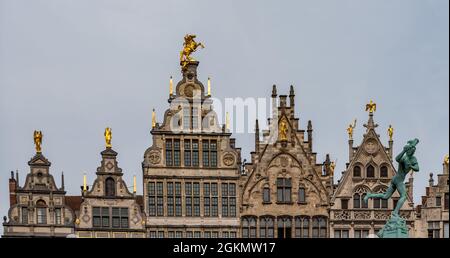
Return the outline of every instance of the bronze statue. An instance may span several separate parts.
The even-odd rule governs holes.
[[[36,131],[35,129],[34,134],[34,138],[35,148],[37,153],[41,153],[41,147],[43,135],[41,131]]]
[[[112,132],[111,128],[107,127],[105,130],[104,134],[106,145],[107,148],[111,148],[112,147],[111,142],[112,136]]]
[[[349,139],[352,140],[353,138],[352,139],[353,133],[353,131],[356,125],[357,120],[355,119],[354,118],[353,124],[349,124],[348,129],[347,127],[347,132],[349,136]]]
[[[376,111],[376,103],[375,103],[371,100],[370,99],[370,103],[366,104],[366,111],[369,111],[369,113],[372,113]]]
[[[203,48],[205,47],[202,43],[198,43],[195,41],[196,35],[190,34],[186,34],[184,38],[183,50],[180,53],[180,61],[182,64],[183,70],[187,64],[191,61],[195,61],[195,59],[190,56],[199,46]]]

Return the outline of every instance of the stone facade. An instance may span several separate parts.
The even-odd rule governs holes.
[[[151,133],[153,137],[153,145],[145,151],[143,164],[144,193],[145,212],[147,216],[146,228],[149,237],[237,237],[239,229],[239,210],[240,202],[238,191],[241,163],[240,149],[235,147],[234,139],[230,138],[231,134],[226,126],[220,127],[216,113],[212,108],[211,96],[205,93],[204,85],[197,79],[197,72],[198,62],[190,62],[182,72],[183,78],[176,86],[176,92],[169,96],[170,108],[166,111],[161,125],[155,121]]]
[[[10,201],[10,208],[8,214],[9,222],[4,217],[4,233],[3,237],[65,237],[70,234],[74,234],[74,211],[65,203],[64,179],[62,174],[61,188],[57,187],[53,177],[50,173],[50,169],[51,163],[46,159],[42,153],[37,153],[28,163],[30,167],[30,171],[27,175],[23,187],[18,186],[18,172],[15,179],[12,171],[9,181]]]
[[[292,85],[289,96],[290,102],[288,106],[286,102],[287,95],[280,95],[278,105],[276,87],[274,85],[272,95],[272,116],[269,120],[269,129],[262,132],[263,138],[261,142],[258,121],[256,121],[255,140],[255,151],[251,153],[251,163],[245,164],[245,174],[241,177],[240,184],[242,202],[241,209],[241,229],[242,237],[276,237],[280,238],[303,237],[328,237],[328,218],[329,198],[332,192],[333,178],[329,168],[329,162],[317,163],[316,155],[313,151],[312,126],[311,121],[308,122],[306,139],[305,130],[300,130],[300,121],[295,116],[294,91]]]
[[[443,173],[438,175],[438,180],[437,184],[434,184],[433,174],[430,173],[429,185],[426,189],[426,195],[422,197],[422,204],[417,206],[416,233],[416,237],[427,238],[449,238],[449,168],[448,159],[446,159],[443,164]]]
[[[399,197],[398,192],[395,192],[391,199],[387,200],[377,199],[370,199],[367,204],[362,200],[367,192],[385,192],[389,185],[391,178],[396,174],[393,162],[393,140],[389,140],[388,147],[383,146],[375,129],[378,125],[373,121],[373,113],[370,113],[368,122],[364,125],[366,132],[363,136],[363,140],[359,146],[353,146],[353,139],[349,138],[349,162],[346,167],[347,167],[337,185],[331,200],[330,221],[330,238],[363,238],[376,233],[381,229],[389,218],[391,213],[394,208]],[[404,204],[400,211],[400,216],[406,219],[409,230],[409,236],[414,238],[414,205],[412,200],[413,184],[413,180],[411,177],[406,184],[408,192],[407,200]]]
[[[84,238],[141,238],[145,237],[145,216],[142,210],[140,199],[134,191],[130,192],[125,181],[122,178],[122,169],[118,167],[117,154],[112,148],[108,147],[101,153],[102,157],[101,166],[97,168],[96,175],[97,177],[93,183],[92,189],[82,187],[81,203],[79,207],[76,211],[75,229],[77,237]]]

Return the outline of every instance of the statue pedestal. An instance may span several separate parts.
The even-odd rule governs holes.
[[[406,225],[406,221],[402,218],[397,215],[392,215],[380,232],[376,235],[380,238],[408,238],[408,229]]]

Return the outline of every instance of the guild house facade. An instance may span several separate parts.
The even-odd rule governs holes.
[[[387,146],[382,145],[373,116],[377,105],[371,101],[366,107],[369,115],[360,146],[353,146],[353,131],[356,121],[347,128],[349,156],[347,165],[335,184],[334,179],[335,164],[328,154],[318,154],[314,151],[313,136],[313,123],[296,117],[294,86],[290,88],[289,95],[278,95],[276,85],[272,90],[272,112],[268,120],[268,129],[260,132],[258,120],[255,124],[254,147],[249,163],[242,162],[241,151],[231,133],[228,113],[223,126],[213,108],[210,79],[205,87],[198,77],[199,62],[194,60],[190,55],[203,44],[195,42],[195,35],[186,35],[183,49],[180,54],[181,78],[175,86],[171,77],[169,87],[169,105],[159,121],[153,111],[151,132],[152,143],[144,152],[142,164],[143,192],[140,196],[136,191],[136,176],[130,185],[121,178],[125,172],[119,167],[118,154],[112,147],[112,131],[107,127],[104,133],[106,146],[101,153],[101,162],[96,171],[85,174],[80,195],[68,196],[64,188],[64,174],[58,187],[50,170],[51,163],[42,153],[42,132],[34,131],[36,154],[28,163],[31,168],[21,186],[18,172],[12,172],[9,181],[9,211],[3,218],[3,237],[67,237],[90,238],[355,238],[370,237],[380,229],[388,218],[399,196],[395,195],[390,200],[372,199],[366,204],[363,200],[367,192],[384,192],[397,170],[393,157],[393,127],[388,128],[389,141]],[[443,165],[443,173],[438,176],[436,185],[432,175],[421,204],[415,208],[413,202],[413,179],[409,178],[406,183],[409,195],[400,212],[401,216],[406,219],[410,237],[448,238],[449,213],[448,155]],[[87,181],[87,175],[96,178],[90,185]]]

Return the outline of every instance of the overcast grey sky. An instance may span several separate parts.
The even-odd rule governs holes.
[[[86,0],[69,1],[57,0],[0,0],[0,216],[6,215],[8,208],[8,180],[11,170],[19,169],[22,186],[28,169],[27,163],[34,154],[32,135],[34,128],[44,132],[43,153],[52,163],[51,171],[60,187],[60,172],[65,172],[67,195],[79,195],[83,171],[88,171],[88,181],[92,183],[104,147],[103,130],[107,125],[113,128],[113,148],[119,153],[118,160],[130,188],[133,174],[138,175],[138,192],[142,193],[141,164],[144,152],[150,145],[151,110],[156,107],[158,119],[168,107],[168,77],[173,74],[175,82],[180,79],[179,58],[183,37],[186,33],[195,33],[206,46],[194,55],[200,61],[199,78],[205,83],[208,76],[212,77],[212,93],[215,98],[238,97],[270,97],[272,84],[278,84],[278,94],[288,94],[290,83],[296,87],[296,113],[303,129],[310,118],[314,128],[314,147],[320,162],[328,152],[337,162],[337,171],[342,171],[348,161],[347,126],[354,117],[359,120],[354,136],[356,145],[360,143],[364,130],[362,123],[368,121],[364,106],[371,98],[379,105],[375,117],[382,141],[387,144],[386,129],[390,123],[395,127],[395,153],[399,152],[408,139],[417,137],[421,140],[416,153],[422,170],[415,176],[414,198],[417,204],[428,183],[428,173],[441,173],[443,156],[448,152],[449,128],[449,4],[447,0],[360,0],[268,1],[140,1]],[[234,134],[246,159],[254,147],[252,134]]]

